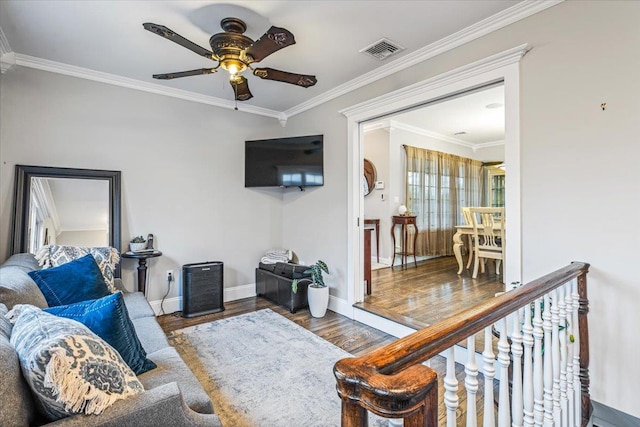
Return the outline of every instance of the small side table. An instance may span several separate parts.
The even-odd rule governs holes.
[[[367,226],[364,230],[364,278],[366,282],[366,295],[371,295],[371,287],[372,289],[371,280],[371,233],[374,229]]]
[[[374,225],[375,227],[376,239],[376,247],[377,263],[379,263],[379,230],[380,220],[378,219],[369,219],[365,218],[364,221],[364,225]]]
[[[146,289],[147,267],[147,259],[162,256],[162,252],[155,250],[152,252],[126,252],[121,254],[121,258],[134,259],[138,259],[138,265],[137,269],[138,273],[138,291],[143,293],[146,297]]]
[[[394,252],[391,267],[393,268],[396,254],[401,256],[401,266],[406,266],[406,257],[412,255],[414,258],[414,264],[417,269],[417,265],[415,251],[418,233],[418,228],[416,222],[416,216],[392,216],[392,222],[391,233],[393,244],[392,242]],[[408,233],[407,226],[412,224],[415,232],[413,242],[413,252],[407,252],[407,245]],[[401,225],[401,233],[400,237],[401,249],[399,253],[395,251],[396,246],[395,229],[397,225]]]

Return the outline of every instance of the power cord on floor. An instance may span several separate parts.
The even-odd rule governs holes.
[[[172,274],[170,273],[168,273],[167,280],[168,287],[166,292],[161,301],[161,315],[165,314],[163,307],[163,304],[166,298],[170,292],[171,286],[171,282],[174,280]]]

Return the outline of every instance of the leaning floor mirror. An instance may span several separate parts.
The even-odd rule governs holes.
[[[16,165],[12,253],[30,252],[35,254],[42,245],[50,244],[84,246],[111,246],[120,251],[121,238],[120,233],[121,216],[120,195],[120,171],[97,170]]]

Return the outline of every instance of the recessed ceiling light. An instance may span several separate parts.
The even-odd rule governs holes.
[[[485,108],[490,109],[495,109],[500,108],[504,106],[504,104],[502,103],[496,102],[498,103],[491,103],[486,105]]]
[[[453,134],[456,136],[465,135],[468,133],[464,131],[460,131],[462,132],[457,132]]]

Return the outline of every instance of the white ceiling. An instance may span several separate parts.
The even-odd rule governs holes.
[[[62,178],[45,178],[48,182],[55,205],[61,231],[108,230],[109,220],[109,183],[105,180],[97,180]]]
[[[407,112],[395,114],[380,121],[367,124],[366,129],[373,129],[379,127],[395,127],[434,138],[439,140],[477,149],[483,147],[503,144],[505,131],[504,84],[478,90],[442,100]]]
[[[412,1],[57,1],[1,0],[0,7],[1,51],[3,62],[13,61],[18,65],[49,70],[141,89],[228,107],[233,107],[233,94],[227,78],[221,73],[163,81],[153,80],[151,74],[212,67],[217,64],[143,29],[142,24],[148,22],[164,25],[186,38],[207,48],[210,35],[220,31],[219,22],[224,17],[239,17],[248,24],[246,35],[256,40],[272,25],[288,28],[295,36],[297,43],[273,54],[256,65],[317,76],[318,84],[307,89],[278,82],[262,80],[252,75],[247,75],[254,98],[239,105],[241,110],[278,117],[290,115],[310,104],[316,105],[333,93],[344,92],[437,54],[444,47],[453,47],[558,3],[506,0]],[[382,62],[361,54],[360,50],[385,37],[407,48],[401,54]]]

